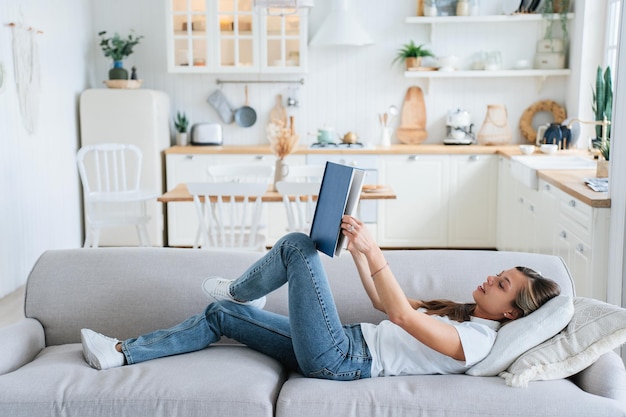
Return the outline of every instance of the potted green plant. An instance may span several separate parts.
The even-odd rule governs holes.
[[[557,52],[563,55],[567,49],[568,39],[568,14],[570,7],[570,0],[544,0],[543,6],[541,10],[542,16],[546,22],[546,31],[544,35],[544,40],[550,41],[551,52]],[[561,30],[562,38],[558,38],[554,37],[553,24],[555,23],[557,14]]]
[[[105,37],[107,31],[102,31],[97,34],[101,37],[100,45],[105,57],[110,57],[113,61],[113,67],[109,72],[109,80],[119,79],[128,80],[128,71],[123,68],[123,59],[133,53],[133,47],[137,45],[144,36],[134,36],[131,29],[131,33],[126,38],[122,38],[117,32],[111,37]]]
[[[392,64],[401,61],[405,62],[406,68],[407,70],[421,66],[421,59],[424,57],[434,57],[435,55],[429,50],[424,47],[424,45],[416,45],[412,39],[410,42],[406,44],[401,48],[397,51],[397,55]]]
[[[176,141],[177,145],[181,146],[185,146],[187,143],[187,131],[189,123],[185,113],[177,112],[176,116],[174,120],[174,124],[177,132],[176,137]]]
[[[592,141],[594,147],[598,149],[602,158],[598,163],[598,177],[604,177],[608,176],[608,163],[610,156],[610,146],[613,97],[611,70],[609,66],[603,71],[602,67],[598,66],[597,71],[595,88],[593,91],[593,96],[592,109],[594,113],[596,124],[596,138]]]

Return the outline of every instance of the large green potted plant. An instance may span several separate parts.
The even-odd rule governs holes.
[[[405,63],[407,70],[421,66],[421,58],[426,57],[434,57],[435,55],[429,50],[424,47],[424,45],[416,45],[412,39],[410,42],[402,46],[397,52],[397,56],[392,62],[392,64],[401,61]]]
[[[117,32],[111,37],[105,37],[107,31],[102,31],[97,34],[101,37],[100,44],[105,57],[110,57],[113,61],[113,67],[109,72],[109,80],[121,79],[128,80],[128,71],[123,66],[123,59],[131,55],[133,51],[133,47],[137,45],[144,36],[134,36],[132,32],[126,38],[122,38]]]
[[[611,71],[609,66],[603,71],[602,67],[598,66],[597,71],[595,88],[593,90],[593,96],[592,109],[594,113],[596,124],[596,137],[593,141],[593,146],[598,149],[603,160],[599,161],[599,174],[605,176],[603,171],[600,173],[601,166],[606,166],[601,162],[609,161],[610,153],[611,124],[612,120],[613,94]]]

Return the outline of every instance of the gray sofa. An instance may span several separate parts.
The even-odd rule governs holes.
[[[86,327],[122,339],[173,325],[204,308],[207,301],[199,286],[208,275],[235,277],[260,255],[255,253],[229,253],[165,248],[112,248],[49,251],[40,256],[28,279],[25,302],[26,320],[0,330],[0,416],[73,416],[80,417],[201,416],[328,417],[365,416],[626,416],[626,386],[622,361],[613,351],[604,355],[589,368],[569,379],[531,382],[527,388],[510,388],[501,377],[477,377],[466,375],[403,376],[343,382],[309,379],[287,372],[277,361],[227,340],[202,351],[99,372],[83,362],[79,329]],[[565,295],[573,292],[570,276],[560,258],[533,254],[480,251],[388,251],[385,256],[409,296],[427,299],[445,297],[465,301],[486,276],[517,265],[531,266],[559,282]],[[345,322],[380,321],[384,316],[372,308],[360,285],[349,254],[334,260],[323,256],[340,314]],[[269,295],[266,309],[286,313],[286,292],[282,289]]]

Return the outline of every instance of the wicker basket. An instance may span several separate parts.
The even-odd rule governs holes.
[[[105,80],[104,82],[108,88],[121,89],[136,89],[141,87],[143,80],[134,80]]]

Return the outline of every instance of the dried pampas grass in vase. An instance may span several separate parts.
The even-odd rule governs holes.
[[[282,120],[274,120],[267,126],[267,136],[270,143],[270,148],[273,154],[275,154],[277,158],[274,175],[273,190],[276,191],[275,183],[283,179],[287,175],[288,169],[287,165],[284,162],[284,158],[288,155],[293,152],[297,145],[300,137],[295,133],[294,116],[290,116],[289,121],[290,126],[286,126]]]

